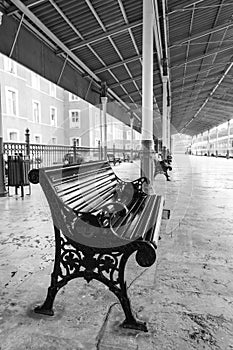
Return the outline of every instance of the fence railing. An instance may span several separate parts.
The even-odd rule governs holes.
[[[8,156],[13,156],[18,155],[25,156],[29,157],[30,161],[30,168],[36,168],[52,166],[58,164],[63,164],[72,163],[80,160],[83,162],[93,161],[103,159],[103,150],[100,146],[96,148],[85,147],[81,147],[77,146],[75,142],[72,146],[60,145],[31,144],[29,131],[30,130],[26,129],[25,138],[25,143],[5,142],[3,144],[3,149],[5,161],[7,161]],[[113,154],[117,157],[123,158],[123,153],[130,155],[131,151],[130,150],[115,148],[114,145],[112,149],[108,148],[106,152]],[[136,159],[140,156],[139,151],[133,151],[133,158]]]

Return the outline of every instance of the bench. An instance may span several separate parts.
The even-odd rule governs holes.
[[[129,162],[130,160],[130,155],[127,153],[123,153],[123,162]]]
[[[119,157],[117,157],[113,154],[108,153],[107,156],[109,163],[113,163],[114,167],[118,161],[119,164],[121,164],[121,158]]]
[[[121,326],[138,330],[147,331],[147,327],[145,323],[136,319],[131,309],[131,305],[127,293],[127,287],[124,276],[127,261],[132,254],[136,252],[136,262],[143,267],[152,266],[156,260],[156,253],[159,237],[161,218],[169,218],[169,210],[164,210],[164,198],[159,195],[148,195],[143,190],[143,185],[148,182],[145,176],[131,182],[124,181],[117,177],[108,161],[96,161],[63,167],[59,166],[36,169],[32,169],[29,173],[29,179],[32,184],[40,183],[49,204],[53,221],[55,236],[55,261],[47,296],[43,305],[36,307],[34,312],[53,316],[53,302],[58,291],[71,280],[78,277],[82,277],[89,283],[93,278],[106,285],[116,296],[119,300],[125,315],[125,319]]]
[[[162,174],[166,176],[167,181],[171,181],[170,180],[169,176],[168,171],[171,171],[172,169],[171,165],[170,165],[172,161],[172,157],[170,156],[167,157],[169,158],[161,160],[155,159],[154,160],[154,177],[158,174]]]

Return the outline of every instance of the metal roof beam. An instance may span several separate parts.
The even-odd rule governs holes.
[[[212,66],[206,69],[203,69],[194,73],[186,75],[185,78],[185,80],[188,80],[190,78],[196,77],[195,76],[206,72],[210,70],[217,69],[219,67],[226,66],[227,63],[228,63],[230,62],[225,63],[226,62],[215,65],[209,64],[207,64]],[[181,77],[179,78],[173,79],[171,83],[172,84],[173,84],[183,79],[183,77]],[[200,63],[199,65],[196,66],[200,67]],[[221,73],[221,71],[218,72]]]
[[[124,19],[126,24],[128,25],[129,23],[126,12],[124,6],[122,2],[122,0],[118,0],[118,3]],[[129,33],[133,44],[136,52],[138,56],[140,53],[138,47],[133,34],[131,28],[129,28]]]
[[[142,79],[142,75],[138,75],[138,76],[130,78],[131,79],[127,79],[119,82],[120,83],[111,84],[109,87],[112,89],[120,86],[123,85],[130,83],[132,83],[134,81],[140,80]]]
[[[89,44],[91,44],[101,40],[103,40],[110,37],[114,35],[116,35],[128,30],[136,27],[142,25],[142,21],[140,20],[124,25],[116,29],[109,31],[105,31],[104,33],[94,37],[88,40],[84,40],[78,44],[72,45],[74,46],[69,46],[69,48],[72,52],[73,51]],[[60,53],[59,51],[58,54]]]
[[[185,38],[170,44],[169,49],[171,49],[174,47],[180,46],[187,43],[189,41],[195,40],[207,35],[209,35],[218,31],[222,30],[227,29],[233,26],[233,23],[227,23],[229,24],[225,24],[217,26],[209,30],[206,30],[202,32]],[[204,42],[203,44],[205,44]]]
[[[187,64],[200,60],[204,59],[212,55],[215,55],[224,52],[233,48],[233,45],[227,47],[225,47],[222,49],[217,48],[217,50],[214,50],[205,54],[194,58],[189,60],[187,63]],[[184,63],[186,62],[181,62],[183,63],[175,63],[175,65],[171,66],[170,69],[173,69],[181,67],[186,64]]]
[[[199,6],[196,8],[201,10],[205,9],[209,9],[216,8],[220,6],[225,6],[223,7],[229,6],[233,6],[233,3],[226,3],[222,5],[216,4],[209,5],[203,6]],[[187,6],[186,8],[183,8],[179,10],[169,12],[169,15],[175,12],[177,12],[190,11],[191,9],[190,10]]]
[[[176,6],[170,9],[172,10],[168,11],[168,15],[172,14],[173,13],[181,11],[187,8],[187,7],[195,5],[204,1],[206,0],[194,0],[192,1],[188,4],[186,6],[180,5]]]
[[[215,15],[214,26],[218,23],[218,21],[222,7],[221,7],[223,3],[224,0],[221,0],[221,4],[219,4],[219,5],[216,16]],[[218,49],[221,46],[226,34],[227,30],[228,29],[225,29],[223,34],[221,40],[218,45]],[[212,33],[209,38],[209,40],[206,45],[205,52],[205,54],[208,53],[209,45],[210,45],[209,42],[212,38],[212,34],[213,35]],[[217,51],[216,54],[213,56],[211,56],[211,62],[213,65],[215,61],[217,56]],[[210,70],[205,73],[206,77],[204,78],[208,79],[208,82],[210,79],[209,75],[210,71]],[[199,72],[198,76],[202,74],[201,71],[202,66],[204,62],[204,58],[201,63],[200,74]],[[200,86],[200,90],[202,89]],[[199,77],[195,78],[198,79],[198,78]],[[196,100],[195,98],[194,102]],[[204,81],[203,84],[204,86]]]
[[[122,60],[110,65],[106,65],[106,67],[101,68],[94,71],[95,74],[98,74],[106,71],[112,69],[119,67],[119,66],[133,62],[137,60],[139,60],[143,57],[142,56],[141,54],[137,55],[136,55],[130,58]]]
[[[189,40],[186,48],[185,59],[184,70],[182,80],[182,90],[180,96],[180,98],[182,98],[183,90],[184,90],[185,78],[187,68],[190,46],[190,42]],[[191,36],[193,25],[194,17],[195,5],[193,5],[192,10],[191,20],[189,26],[189,36]]]
[[[56,4],[53,0],[49,0],[49,1],[51,4],[56,10],[60,15],[67,23],[70,27],[82,40],[84,39],[81,34],[65,15],[63,12]],[[87,46],[101,63],[104,66],[106,66],[105,62],[101,59],[101,58],[89,44]],[[110,72],[115,80],[118,81],[118,80],[115,75],[111,72]],[[130,96],[131,101],[133,102],[132,98]],[[123,86],[122,88],[124,89]],[[127,92],[126,90],[125,92]]]
[[[40,4],[47,1],[48,0],[29,0],[24,2],[24,5],[29,8]],[[9,7],[6,12],[7,15],[12,15],[18,12],[20,10],[16,7],[18,6],[13,5]]]
[[[199,109],[189,122],[182,128],[182,131],[186,129],[186,128],[199,114],[203,109],[207,103],[221,83],[232,67],[233,65],[233,61],[228,67],[225,72],[216,85],[212,90],[209,95]]]
[[[56,10],[60,15],[67,23],[70,27],[75,33],[77,35],[83,40],[84,39],[81,34],[65,15],[63,12],[56,4],[53,0],[49,0],[49,1],[51,4]],[[104,66],[106,66],[104,61],[101,58],[90,45],[87,45],[88,47],[96,57],[101,63]],[[110,72],[113,77],[117,82],[118,80],[115,75],[111,72]],[[134,102],[131,97],[130,98],[132,102]],[[127,92],[126,89],[125,92]],[[124,89],[123,86],[122,88]]]
[[[85,0],[92,13],[101,27],[104,32],[107,32],[107,29],[94,8],[91,3],[90,0]],[[123,58],[120,52],[112,38],[109,35],[108,39],[113,47],[114,49],[121,61],[123,61]],[[130,77],[131,78],[133,78],[131,73],[127,65],[125,63],[124,65],[125,69]],[[133,82],[134,84],[136,89],[141,93],[139,90],[138,86],[136,84],[134,80]],[[112,74],[116,80],[120,83],[119,81],[114,74],[110,71],[110,74]],[[123,90],[127,93],[123,86],[121,86]],[[132,103],[134,103],[133,99],[129,96],[132,101]]]
[[[84,39],[80,32],[77,29],[71,22],[64,13],[54,1],[55,0],[48,0],[50,3],[60,15],[69,26],[82,41]]]

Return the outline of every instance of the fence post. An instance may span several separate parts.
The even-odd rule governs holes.
[[[26,151],[26,156],[30,156],[30,133],[28,127],[25,131],[25,135]]]
[[[102,159],[101,154],[101,143],[99,139],[98,144],[98,148],[99,160],[101,160]]]
[[[5,164],[3,156],[3,127],[2,118],[1,101],[1,84],[0,86],[0,197],[6,196],[7,194],[6,188],[5,185]]]
[[[73,163],[76,163],[77,159],[76,146],[76,139],[74,139],[73,142],[73,152],[74,156],[73,159]]]

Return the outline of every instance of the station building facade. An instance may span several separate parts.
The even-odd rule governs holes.
[[[88,103],[77,96],[61,88],[5,56],[0,54],[1,113],[3,129],[3,142],[25,142],[25,130],[28,128],[30,132],[30,142],[37,144],[71,145],[75,139],[78,146],[91,147],[97,147],[101,139],[103,139],[103,131],[101,127],[101,116],[100,106],[93,106]],[[107,128],[108,140],[107,147],[112,148],[112,147],[130,149],[131,132],[129,127],[125,125],[113,117],[107,114]],[[140,134],[134,131],[134,148],[138,149],[140,142]]]

